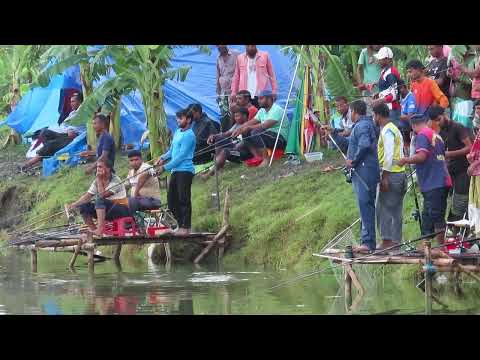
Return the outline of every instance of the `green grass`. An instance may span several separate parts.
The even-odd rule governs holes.
[[[282,166],[282,161],[276,162],[270,171],[266,169],[249,168],[233,164],[227,164],[226,169],[219,174],[222,206],[226,187],[231,187],[231,202],[230,223],[232,228],[233,240],[225,256],[224,261],[226,265],[241,263],[299,270],[307,270],[318,266],[321,262],[311,254],[320,251],[323,246],[339,232],[356,220],[359,215],[351,185],[346,183],[343,174],[339,171],[324,173],[320,170],[330,163],[340,161],[335,153],[327,151],[326,160],[321,163],[307,164],[299,168],[293,168],[295,176],[278,177],[292,171]],[[20,201],[25,202],[25,208],[31,208],[23,223],[29,223],[41,217],[45,217],[62,210],[64,204],[74,201],[86,191],[93,178],[85,175],[83,167],[65,168],[53,176],[46,178],[34,178],[30,177],[13,181],[23,189]],[[221,224],[223,214],[213,207],[211,195],[215,190],[215,177],[205,182],[196,176],[192,189],[192,200],[193,208],[192,221],[194,230],[211,231],[218,231]],[[418,224],[409,216],[414,206],[412,194],[407,194],[405,204],[405,216],[404,239],[411,239],[419,235]],[[119,156],[116,163],[117,173],[122,179],[128,172],[126,158]],[[145,258],[145,248],[141,251],[126,252],[138,260]],[[411,267],[396,267],[403,276],[410,276]],[[65,223],[65,218],[61,216],[47,222],[50,225]],[[13,183],[3,182],[0,186],[0,192]],[[166,203],[166,193],[162,189],[162,200]],[[297,219],[310,211],[308,215],[297,221]]]

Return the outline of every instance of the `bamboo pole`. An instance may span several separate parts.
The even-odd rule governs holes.
[[[279,129],[282,129],[283,124],[287,111],[287,109],[295,80],[298,69],[299,63],[300,63],[301,53],[303,49],[304,45],[301,45],[300,52],[297,56],[297,60],[294,72],[287,97],[281,120]],[[278,131],[275,142],[270,159],[269,166],[270,167],[273,161],[273,159],[278,142],[280,134],[280,131]],[[284,139],[287,140],[289,139]]]
[[[37,270],[37,250],[33,248],[30,250],[31,256],[31,268],[32,272],[36,273],[37,271]]]
[[[122,244],[119,244],[115,246],[115,248],[113,258],[114,262],[119,263],[120,261],[120,256],[122,248]]]
[[[69,263],[69,268],[72,269],[73,269],[77,258],[81,248],[81,244],[79,244],[75,246],[74,254],[73,254],[71,259]]]
[[[88,267],[89,273],[94,273],[94,249],[89,249],[87,250],[88,262]]]
[[[427,268],[427,271],[425,271],[425,299],[426,315],[431,315],[432,311],[432,274]],[[431,266],[431,242],[429,241],[425,241],[424,243],[425,255],[425,265],[427,266]]]
[[[344,288],[345,294],[345,307],[347,312],[349,312],[352,304],[352,279],[350,275],[350,273],[346,267],[350,265],[346,265],[344,266],[344,270],[345,290]]]

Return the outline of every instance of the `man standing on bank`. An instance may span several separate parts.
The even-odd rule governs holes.
[[[178,223],[179,227],[175,233],[182,235],[190,233],[191,225],[191,186],[195,171],[192,160],[194,155],[196,141],[195,135],[190,126],[192,121],[193,116],[191,111],[181,110],[176,115],[178,123],[178,128],[173,137],[171,145],[168,151],[159,158],[155,165],[159,166],[157,173],[159,174],[166,170],[171,172],[167,198],[168,206]]]
[[[401,242],[402,238],[403,206],[403,201],[407,188],[407,181],[405,171],[405,167],[396,164],[402,158],[403,148],[403,138],[400,131],[389,118],[389,109],[386,104],[380,104],[373,107],[374,121],[381,129],[380,136],[378,142],[378,158],[380,163],[381,175],[380,189],[377,200],[376,209],[377,225],[382,239],[382,243],[380,249],[388,248]]]
[[[351,112],[351,119],[355,125],[350,136],[346,164],[347,168],[353,169],[352,178],[352,183],[354,191],[356,195],[362,224],[361,235],[361,246],[353,249],[358,252],[365,252],[374,251],[376,247],[375,210],[376,191],[380,178],[380,171],[377,150],[377,142],[375,126],[371,117],[366,116],[367,106],[364,101],[358,100],[350,104]]]
[[[221,114],[221,131],[227,131],[233,125],[232,123],[229,100],[231,92],[231,86],[232,80],[235,70],[236,60],[240,52],[234,49],[230,49],[225,45],[216,45],[219,52],[217,60],[217,73],[216,77],[217,83],[216,87],[217,101]]]
[[[250,92],[252,99],[252,104],[259,108],[258,97],[259,93],[265,90],[271,90],[274,95],[274,102],[278,91],[277,81],[270,57],[268,52],[258,50],[256,45],[246,45],[246,52],[238,55],[233,79],[232,80],[231,96],[233,102],[237,93],[241,90],[247,90]]]

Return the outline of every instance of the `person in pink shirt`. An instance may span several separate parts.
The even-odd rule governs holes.
[[[472,45],[472,47],[475,51],[475,55],[474,68],[473,70],[468,69],[464,66],[461,67],[461,71],[473,80],[472,81],[471,97],[474,101],[480,99],[480,56],[476,55],[477,51],[480,47],[480,45]]]
[[[265,51],[261,51],[257,49],[256,45],[246,45],[246,50],[243,54],[238,55],[231,87],[231,95],[232,103],[239,90],[248,90],[252,96],[252,102],[258,109],[258,94],[265,90],[271,90],[273,94],[277,94],[278,87],[275,74],[269,54]]]

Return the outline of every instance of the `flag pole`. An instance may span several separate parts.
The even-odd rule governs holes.
[[[302,45],[300,49],[300,52],[297,57],[297,60],[294,72],[289,91],[280,124],[279,130],[277,133],[276,139],[269,163],[269,167],[271,166],[280,135],[280,131],[282,128],[283,122],[286,114],[287,108],[290,98],[297,72],[300,60],[301,55],[301,51],[303,50],[304,45]],[[289,139],[284,139],[287,140]]]

